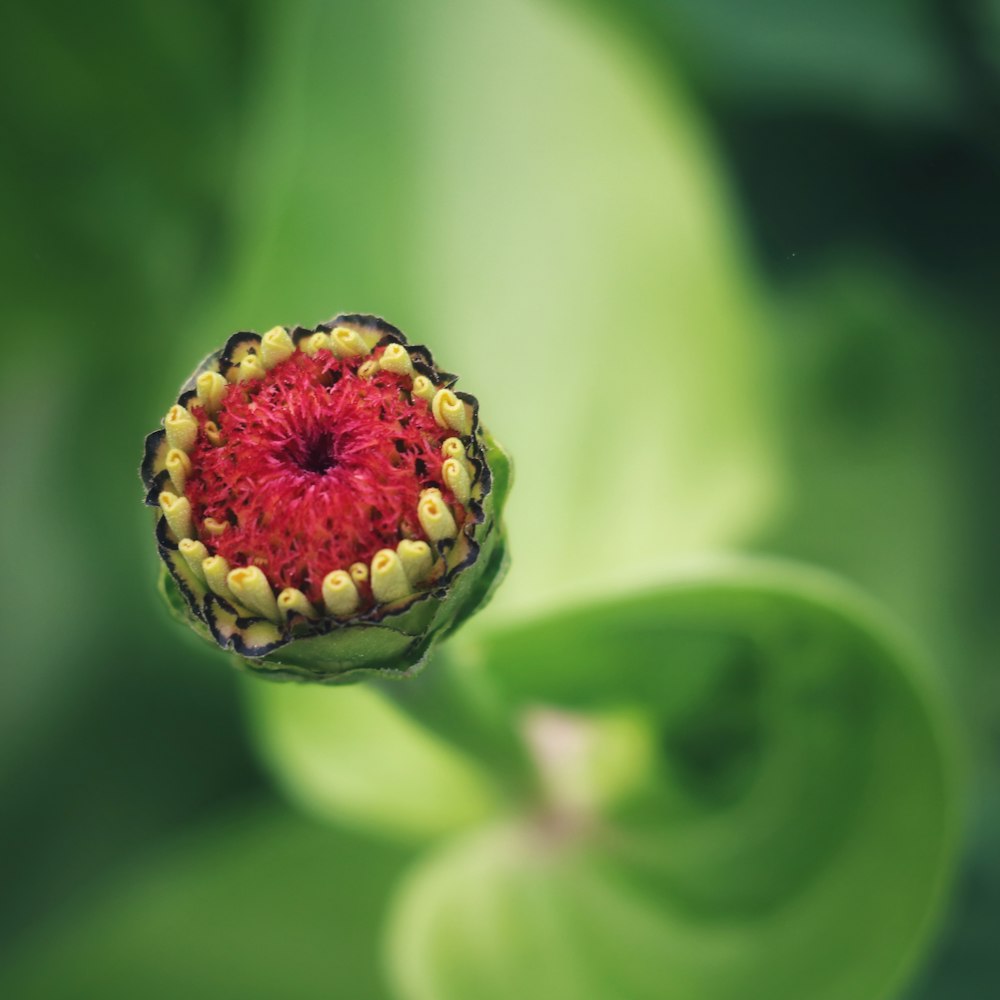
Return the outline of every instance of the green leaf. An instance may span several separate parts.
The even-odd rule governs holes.
[[[657,580],[675,555],[744,538],[768,516],[779,485],[762,370],[761,316],[716,164],[694,112],[662,59],[654,71],[616,37],[565,5],[507,0],[473,4],[419,4],[420,18],[412,20],[415,67],[411,100],[421,116],[420,192],[425,216],[413,237],[423,251],[417,317],[448,350],[447,358],[481,400],[483,415],[514,455],[519,481],[508,506],[512,556],[511,576],[496,598],[500,611],[521,610],[598,592],[609,583]],[[633,503],[649,510],[649,519],[622,516]],[[655,518],[655,544],[650,544],[650,519]]]
[[[376,945],[385,898],[410,856],[405,851],[316,824],[270,805],[246,808],[146,858],[106,884],[97,897],[77,900],[63,919],[29,929],[20,939],[16,957],[0,971],[0,996],[65,1000],[87,997],[171,1000],[187,995],[248,1000],[315,1000],[318,996],[368,1000],[386,997]]]
[[[513,555],[510,583],[498,592],[497,606],[508,611],[598,590],[608,580],[657,580],[670,556],[748,537],[770,513],[778,486],[762,365],[761,313],[711,148],[691,107],[663,64],[653,72],[633,53],[570,8],[542,2],[488,0],[475,4],[394,0],[377,12],[301,0],[268,16],[255,73],[263,100],[251,108],[234,200],[241,252],[215,309],[201,313],[202,337],[212,344],[223,330],[322,320],[341,307],[381,313],[434,353],[481,402],[482,419],[512,451],[522,488],[513,492],[508,514]],[[651,546],[644,520],[619,516],[624,505],[646,503],[657,515],[657,543]],[[330,72],[332,51],[365,52],[363,72]]]
[[[368,684],[323,688],[312,686],[248,683],[247,692],[262,757],[279,784],[302,807],[321,818],[360,827],[372,828],[402,839],[421,839],[454,831],[496,814],[500,800],[490,775],[435,734],[409,719]],[[391,681],[395,684],[423,683],[419,681]]]
[[[552,795],[520,823],[494,827],[446,847],[414,873],[397,901],[390,944],[398,990],[407,1000],[559,996],[721,1000],[759,996],[774,1000],[867,1000],[888,995],[903,981],[927,940],[950,871],[955,839],[955,796],[949,742],[914,656],[865,602],[828,577],[785,566],[748,563],[721,564],[665,587],[536,621],[484,639],[477,651],[512,707],[524,710],[544,775],[601,773],[600,760],[580,765],[580,747],[604,746],[605,759],[615,750],[608,738],[609,709],[635,721],[627,736],[632,773],[616,787],[566,801]]]

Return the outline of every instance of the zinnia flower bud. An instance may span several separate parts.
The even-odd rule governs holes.
[[[314,329],[276,327],[264,334],[238,333],[199,366],[165,416],[164,426],[147,437],[142,472],[147,504],[156,510],[156,539],[163,564],[162,589],[172,609],[205,639],[237,654],[250,669],[277,677],[336,682],[359,670],[412,673],[435,644],[486,602],[506,568],[506,545],[498,522],[511,475],[507,457],[480,423],[476,399],[453,389],[456,377],[438,369],[426,347],[410,346],[398,329],[371,315],[342,315]]]

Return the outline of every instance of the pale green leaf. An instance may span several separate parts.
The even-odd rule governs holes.
[[[488,773],[433,733],[406,717],[368,684],[331,687],[308,685],[247,683],[247,692],[263,759],[282,788],[307,811],[328,820],[382,831],[394,837],[419,839],[450,832],[495,814],[499,806],[499,796]]]
[[[298,0],[261,25],[260,98],[248,120],[234,199],[241,253],[215,305],[198,323],[207,346],[231,329],[319,321],[342,308],[381,313],[462,377],[461,387],[481,398],[483,421],[512,452],[519,477],[508,508],[514,560],[510,579],[496,597],[500,609],[535,607],[618,582],[656,579],[671,556],[747,537],[768,514],[778,488],[762,368],[761,317],[729,201],[701,126],[666,66],[652,69],[622,41],[570,8],[537,0],[489,0],[474,4],[394,0],[373,15],[345,6]]]
[[[390,945],[398,988],[406,1000],[570,996],[582,998],[741,1000],[749,995],[775,1000],[876,1000],[899,986],[926,944],[951,867],[956,825],[951,749],[921,667],[880,616],[846,588],[822,575],[773,564],[724,564],[661,588],[538,620],[482,640],[478,652],[512,707],[522,706],[544,771],[556,778],[572,770],[582,747],[614,749],[607,730],[609,708],[645,725],[645,741],[626,728],[634,773],[611,792],[567,801],[551,795],[520,823],[495,827],[447,846],[412,876],[397,902]]]

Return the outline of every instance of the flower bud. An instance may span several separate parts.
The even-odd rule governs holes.
[[[156,539],[163,566],[161,588],[172,609],[206,640],[237,655],[246,668],[269,676],[331,682],[353,679],[361,672],[414,674],[434,646],[486,602],[506,569],[507,551],[499,519],[511,478],[508,457],[481,424],[476,399],[454,390],[455,377],[439,369],[426,348],[409,346],[400,330],[371,315],[342,315],[314,329],[274,327],[263,336],[239,332],[198,367],[166,412],[164,427],[148,436],[141,474],[155,518]]]

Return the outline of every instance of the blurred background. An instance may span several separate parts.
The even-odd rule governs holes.
[[[1000,5],[994,0],[750,0],[492,0],[476,6],[421,1],[78,4],[41,0],[9,10],[0,96],[0,260],[4,277],[2,582],[0,992],[7,996],[126,996],[137,980],[153,995],[242,996],[323,997],[333,969],[346,997],[376,996],[381,903],[413,849],[320,824],[285,804],[259,766],[243,681],[169,622],[154,592],[156,563],[136,472],[142,443],[195,363],[234,330],[318,322],[344,309],[381,313],[459,373],[519,462],[510,520],[517,565],[493,615],[572,600],[610,579],[579,567],[559,575],[587,522],[636,497],[665,496],[655,529],[593,542],[613,584],[652,582],[684,554],[730,547],[801,558],[841,573],[885,603],[928,649],[962,720],[967,805],[961,866],[945,924],[908,998],[979,998],[1000,975],[1000,675],[996,665],[1000,487],[996,464],[1000,126]],[[317,866],[328,867],[353,918],[331,938]],[[565,482],[581,492],[564,524],[548,520]],[[601,403],[616,391],[631,394],[618,417],[604,419]]]

